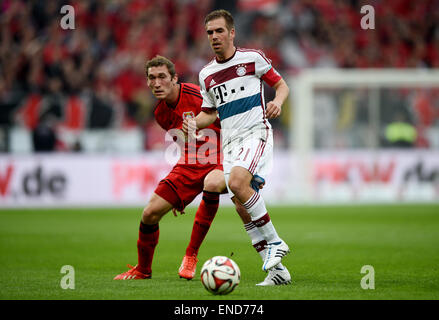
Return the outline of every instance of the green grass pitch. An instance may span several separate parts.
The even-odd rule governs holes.
[[[186,300],[226,300],[365,299],[439,299],[439,205],[371,205],[367,206],[317,206],[269,207],[270,214],[280,236],[289,244],[292,251],[283,261],[293,275],[293,285],[274,287],[256,287],[255,284],[263,280],[266,274],[261,270],[262,261],[253,248],[238,216],[231,207],[221,207],[200,251],[196,278],[191,281],[179,279],[177,272],[189,240],[195,209],[191,206],[185,215],[174,217],[171,212],[160,221],[160,238],[153,264],[153,279],[137,281],[112,281],[115,275],[127,270],[126,263],[137,264],[136,242],[142,208],[131,209],[74,209],[0,210],[0,278],[1,286],[0,299],[53,300],[99,299]],[[199,278],[199,271],[204,261],[215,255],[231,256],[241,268],[241,282],[234,292],[226,296],[213,296],[203,288]],[[375,270],[375,289],[363,290],[360,284],[362,278],[361,267],[370,264]],[[62,276],[61,268],[65,265],[72,265],[75,271],[75,289],[61,289]]]

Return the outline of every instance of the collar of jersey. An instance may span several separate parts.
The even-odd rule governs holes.
[[[235,50],[232,56],[225,60],[220,61],[216,58],[218,57],[215,57],[216,62],[220,64],[226,63],[227,62],[231,60],[235,55],[237,51],[237,47],[235,47]]]
[[[176,101],[176,102],[171,105],[169,104],[165,101],[164,101],[167,106],[172,109],[175,109],[178,104],[180,100],[181,94],[181,92],[183,88],[183,84],[181,83],[176,83],[180,85],[180,88],[177,100]]]

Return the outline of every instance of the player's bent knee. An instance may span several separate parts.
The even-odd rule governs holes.
[[[223,172],[219,170],[212,170],[206,177],[204,181],[204,183],[203,190],[211,192],[215,192],[220,193],[226,189],[226,185]]]
[[[237,177],[235,178],[230,178],[229,183],[229,187],[232,192],[236,195],[240,193],[245,186],[246,184],[245,180],[241,178]]]
[[[173,205],[166,200],[154,193],[150,200],[146,206],[143,210],[142,215],[142,222],[146,224],[155,224],[159,222],[164,215],[172,209]]]
[[[142,213],[142,221],[144,224],[148,224],[150,225],[158,223],[161,217],[161,215],[150,207],[151,206],[146,206],[148,207],[145,207]]]
[[[205,181],[203,190],[205,191],[221,193],[226,187],[224,180],[220,181],[211,179]]]

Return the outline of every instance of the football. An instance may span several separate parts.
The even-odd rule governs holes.
[[[237,264],[231,259],[227,257],[223,256],[215,256],[205,262],[201,269],[200,275],[201,281],[206,290],[215,295],[223,295],[231,293],[236,287],[239,284],[241,276],[240,275],[240,270]]]

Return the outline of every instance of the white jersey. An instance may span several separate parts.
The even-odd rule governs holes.
[[[232,57],[225,61],[218,62],[215,58],[199,72],[199,80],[203,101],[202,108],[217,109],[221,123],[221,130],[223,142],[223,146],[225,146],[237,138],[242,138],[249,134],[260,134],[262,139],[267,139],[271,126],[266,118],[265,111],[264,91],[262,81],[264,80],[271,86],[281,79],[280,75],[273,68],[270,61],[261,51],[249,49],[244,49],[238,48]]]

